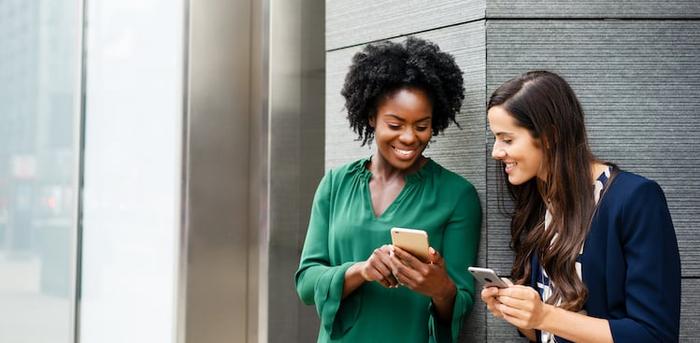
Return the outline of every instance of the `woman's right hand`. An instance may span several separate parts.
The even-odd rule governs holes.
[[[398,282],[392,273],[390,261],[391,245],[384,245],[372,251],[373,252],[367,260],[361,263],[360,272],[365,281],[376,281],[385,287],[389,288],[398,287]]]
[[[499,288],[495,287],[488,287],[482,289],[481,294],[481,298],[483,302],[487,305],[487,309],[492,313],[492,315],[498,318],[504,319],[503,313],[498,309],[502,304],[498,299]],[[519,331],[528,338],[529,341],[533,342],[537,341],[535,329],[526,329],[518,328]],[[512,281],[511,283],[510,280],[503,278],[507,284],[512,285]]]
[[[497,299],[499,291],[498,287],[488,287],[482,289],[481,294],[481,298],[483,302],[487,305],[487,309],[497,318],[503,318],[503,315],[499,309],[498,309],[501,304]]]

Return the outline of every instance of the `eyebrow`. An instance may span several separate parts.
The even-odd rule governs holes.
[[[395,114],[391,113],[387,113],[384,115],[389,116],[401,121],[405,121],[405,119]],[[418,122],[419,122],[431,119],[432,117],[429,115],[415,121]]]
[[[496,135],[494,136],[511,136],[514,134],[511,132],[498,132],[494,134]]]

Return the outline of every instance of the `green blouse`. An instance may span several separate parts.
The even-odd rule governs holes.
[[[371,172],[365,167],[369,159],[363,159],[329,171],[320,182],[314,199],[310,221],[299,267],[295,276],[297,293],[305,304],[314,304],[321,320],[318,342],[456,342],[464,316],[470,311],[474,302],[474,283],[466,268],[475,263],[480,234],[481,210],[477,193],[473,185],[460,176],[429,160],[418,172],[406,176],[404,188],[382,215],[376,218],[372,208],[369,186]],[[428,232],[430,245],[443,255],[449,276],[456,285],[457,291],[451,323],[444,323],[438,319],[430,298],[403,287],[388,289],[375,282],[365,283],[343,300],[342,295],[345,271],[354,263],[366,260],[377,247],[391,243],[390,232],[391,227],[398,227],[422,229]]]

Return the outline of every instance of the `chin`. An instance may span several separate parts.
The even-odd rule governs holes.
[[[536,177],[535,175],[529,175],[531,176],[525,175],[516,175],[518,174],[512,175],[513,174],[509,175],[508,176],[508,182],[513,185],[518,186],[524,184],[528,182]]]
[[[410,159],[403,159],[396,156],[393,150],[389,149],[390,150],[380,151],[380,153],[386,162],[394,168],[401,170],[407,170],[415,165],[421,160],[422,156],[422,148],[420,153],[418,153]]]
[[[509,174],[508,179],[509,183],[516,186],[523,184],[526,181],[521,180],[521,179],[514,176],[510,176]]]

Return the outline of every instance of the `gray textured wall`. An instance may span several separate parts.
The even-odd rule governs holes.
[[[690,169],[700,161],[700,149],[695,142],[700,125],[700,2],[693,0],[664,2],[644,0],[619,2],[599,1],[540,1],[478,0],[458,1],[338,0],[326,2],[326,169],[371,154],[371,149],[359,147],[346,121],[340,89],[352,55],[367,43],[387,39],[400,39],[410,34],[432,40],[454,55],[465,73],[466,100],[458,119],[464,129],[449,128],[426,152],[435,160],[469,179],[478,189],[485,215],[478,264],[491,266],[504,273],[509,271],[512,256],[508,248],[508,221],[499,214],[496,202],[495,164],[490,160],[491,139],[485,122],[485,104],[488,94],[504,81],[525,71],[536,68],[552,70],[564,76],[578,94],[586,111],[589,133],[594,151],[600,158],[618,163],[621,167],[656,180],[666,192],[678,237],[682,261],[683,291],[681,341],[699,341],[700,335],[694,328],[699,326],[700,286],[700,238],[693,234],[700,220],[700,174]],[[461,341],[520,341],[513,328],[487,314],[480,301],[466,323]]]

